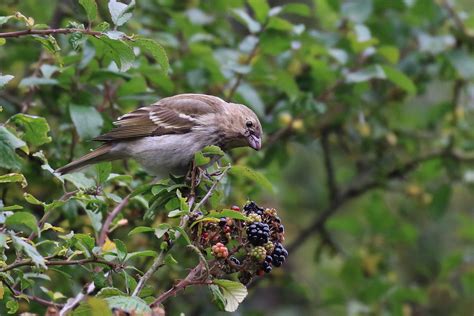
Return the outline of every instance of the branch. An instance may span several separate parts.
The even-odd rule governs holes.
[[[31,29],[19,31],[14,31],[10,32],[0,33],[0,38],[16,38],[24,36],[35,35],[45,35],[60,34],[81,33],[97,37],[103,35],[103,32],[93,31],[89,29],[71,28],[59,28],[55,29],[49,28],[51,29]]]
[[[20,296],[24,298],[25,296],[29,301],[34,301],[46,306],[51,307],[55,307],[55,308],[64,306],[64,304],[52,302],[33,295],[26,294],[11,287],[7,282],[3,282],[9,289],[14,296],[16,297]]]
[[[298,248],[310,237],[316,233],[320,233],[324,230],[324,226],[327,220],[333,215],[340,210],[341,206],[375,188],[383,186],[386,181],[404,176],[416,168],[419,164],[436,158],[449,157],[457,160],[470,158],[472,157],[466,157],[459,153],[453,152],[447,152],[444,150],[438,150],[409,161],[388,171],[383,175],[379,175],[373,174],[369,177],[364,177],[369,180],[361,179],[361,175],[356,176],[351,183],[355,183],[347,188],[334,200],[330,204],[310,225],[303,229],[296,239],[289,245],[288,250],[289,252],[293,252]]]
[[[102,246],[104,244],[108,234],[110,226],[115,218],[123,209],[128,203],[131,196],[131,194],[129,194],[114,208],[112,212],[110,212],[105,221],[102,227],[99,238],[98,243],[99,246]]]
[[[213,192],[216,188],[219,183],[225,175],[228,170],[229,170],[231,166],[229,165],[223,169],[221,173],[214,181],[211,187],[206,194],[201,200],[194,208],[193,212],[194,212],[198,211],[201,206],[211,197]]]
[[[329,201],[333,201],[337,199],[338,191],[337,183],[336,182],[334,168],[331,155],[329,143],[328,144],[329,132],[324,130],[321,137],[321,144],[323,152],[324,162],[325,167],[326,171],[326,179],[329,192]]]
[[[115,270],[118,268],[118,265],[112,262],[107,261],[103,259],[98,258],[91,258],[76,260],[61,260],[45,261],[45,266],[55,266],[78,265],[83,265],[89,263],[95,263],[104,264]],[[15,262],[1,269],[0,268],[0,272],[6,272],[13,269],[24,266],[34,266],[35,264],[31,259],[27,259],[21,261]]]
[[[60,309],[59,316],[63,316],[68,314],[67,313],[75,308],[84,298],[95,290],[95,284],[93,281],[92,283],[88,284],[86,288],[85,289],[85,293],[81,291],[73,298],[69,299],[62,309],[61,310]]]

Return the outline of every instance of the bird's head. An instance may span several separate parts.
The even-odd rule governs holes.
[[[228,103],[229,107],[227,112],[226,119],[221,121],[220,124],[223,124],[222,130],[226,131],[225,134],[226,142],[225,147],[229,148],[242,147],[248,146],[256,150],[260,150],[262,145],[262,128],[259,119],[253,111],[244,105],[240,104]]]

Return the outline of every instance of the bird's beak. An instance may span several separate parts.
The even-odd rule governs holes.
[[[250,147],[257,151],[261,149],[261,138],[255,135],[251,134],[247,137],[248,142]]]

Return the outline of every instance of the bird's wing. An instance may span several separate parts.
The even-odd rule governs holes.
[[[140,108],[122,116],[113,124],[117,126],[109,132],[99,136],[93,139],[99,141],[114,141],[141,137],[165,135],[166,134],[180,134],[188,132],[195,126],[199,124],[199,117],[221,111],[225,102],[221,99],[213,96],[198,94],[182,94],[176,96],[165,98],[150,106]]]

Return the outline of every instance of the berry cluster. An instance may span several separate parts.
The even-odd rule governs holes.
[[[256,276],[271,272],[274,267],[280,267],[289,254],[282,244],[284,240],[284,228],[275,209],[265,209],[260,207],[254,202],[248,202],[242,209],[234,205],[231,209],[235,215],[227,213],[227,217],[207,217],[203,214],[190,218],[192,229],[190,233],[194,243],[203,253],[212,255],[209,260],[210,267],[212,264],[211,273],[216,277],[220,277],[237,272],[241,282],[246,284]],[[237,211],[243,215],[237,215]]]

